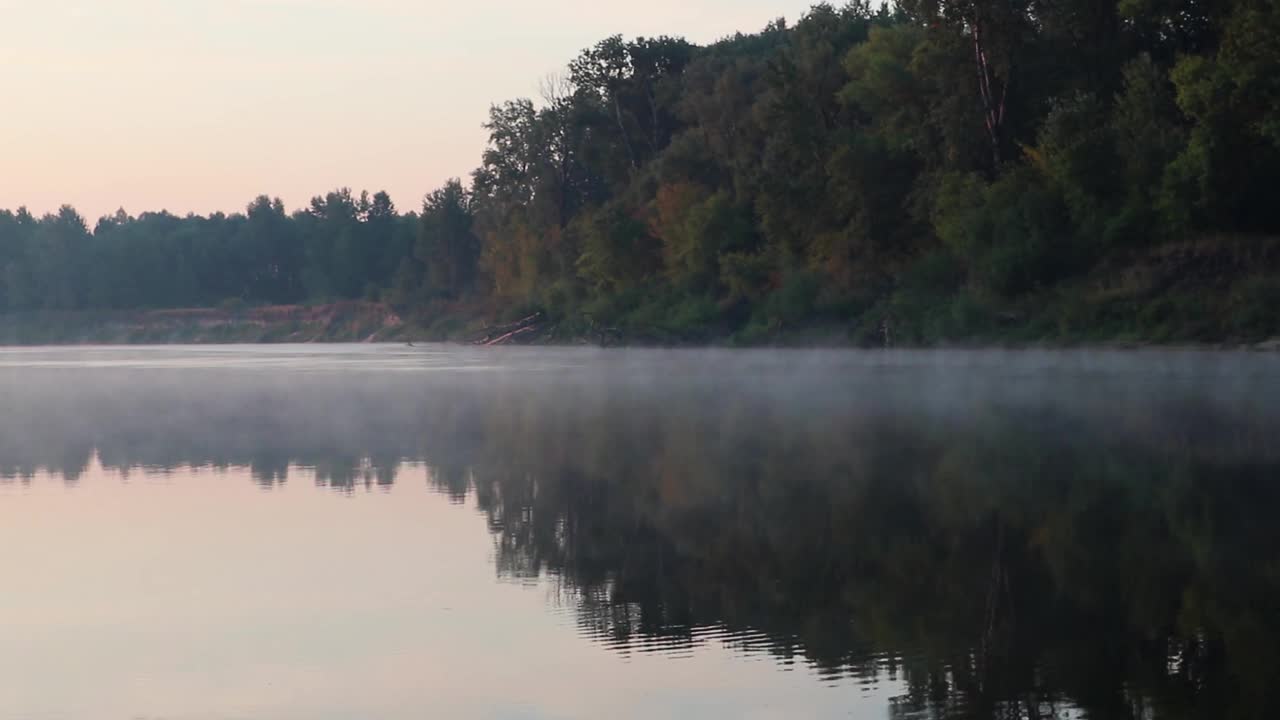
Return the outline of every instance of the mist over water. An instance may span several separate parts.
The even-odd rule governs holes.
[[[23,349],[0,351],[0,560],[11,588],[0,597],[0,717],[23,717],[669,717],[1260,718],[1274,715],[1280,671],[1280,474],[1280,359],[1273,355],[1196,352],[950,352],[698,351],[356,346]]]

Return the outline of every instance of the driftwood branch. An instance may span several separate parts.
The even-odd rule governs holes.
[[[494,346],[503,344],[511,341],[520,336],[541,329],[536,325],[531,325],[515,330],[483,343],[486,346]]]
[[[475,341],[475,345],[489,346],[503,344],[540,329],[543,315],[539,312],[515,322],[500,326],[489,328],[483,336]]]

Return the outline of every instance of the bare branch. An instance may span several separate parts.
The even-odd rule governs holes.
[[[559,72],[552,72],[545,75],[539,82],[539,95],[548,107],[553,107],[560,104],[574,95],[574,86],[572,80],[567,74]]]

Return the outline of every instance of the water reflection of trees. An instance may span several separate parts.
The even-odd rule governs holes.
[[[608,387],[558,375],[538,381],[364,379],[340,384],[333,378],[168,384],[11,388],[9,409],[27,419],[0,433],[0,471],[12,478],[49,470],[75,481],[95,453],[109,469],[247,466],[264,488],[286,481],[300,465],[320,484],[342,491],[391,485],[404,461],[426,461],[432,486],[459,502],[473,497],[494,532],[498,570],[514,578],[552,578],[584,634],[621,652],[677,648],[711,640],[810,664],[829,677],[902,680],[908,689],[893,705],[894,717],[1039,718],[1079,706],[1095,718],[1254,718],[1274,714],[1280,665],[1280,533],[1272,517],[1280,502],[1275,417],[1239,396],[1098,386],[1055,396],[994,384],[944,398],[907,380],[833,385],[820,379],[756,388],[705,377],[654,384],[614,377]]]
[[[588,633],[618,646],[696,636],[698,629],[716,625],[735,633],[764,632],[779,656],[804,655],[826,672],[861,676],[900,673],[912,690],[895,708],[904,716],[1041,717],[1070,701],[1085,706],[1095,717],[1260,716],[1274,704],[1277,587],[1275,454],[1260,450],[1268,429],[1240,427],[1193,405],[1122,428],[1077,406],[1057,416],[1044,406],[930,418],[846,410],[796,417],[766,402],[706,396],[679,405],[641,403],[631,396],[594,406],[590,399],[534,413],[518,407],[493,413],[488,436],[496,441],[476,462],[477,497],[499,537],[499,565],[512,573],[552,573],[566,581]]]
[[[319,484],[343,490],[392,484],[403,460],[422,458],[424,445],[417,429],[429,430],[434,416],[419,405],[420,393],[405,394],[400,384],[375,381],[351,386],[335,377],[291,378],[269,375],[230,378],[218,373],[159,374],[142,377],[132,374],[103,374],[89,382],[54,373],[32,373],[0,382],[6,401],[7,416],[0,424],[0,478],[28,480],[44,472],[73,480],[83,475],[95,455],[106,469],[126,473],[134,471],[167,472],[182,468],[247,468],[263,488],[286,483],[295,467],[305,467]]]
[[[619,647],[697,636],[700,627],[768,635],[770,650],[786,658],[800,653],[826,673],[861,677],[899,674],[911,688],[894,708],[900,716],[1051,717],[1069,704],[1080,704],[1095,717],[1262,717],[1277,701],[1280,577],[1280,533],[1271,517],[1280,503],[1274,455],[1234,454],[1229,448],[1260,439],[1239,437],[1227,444],[1192,445],[1174,417],[1163,443],[1157,433],[1121,434],[1095,416],[1060,417],[1011,408],[968,417],[963,421],[851,414],[802,420],[753,403],[700,399],[675,412],[660,406],[605,423],[575,409],[553,418],[516,409],[492,414],[488,446],[476,464],[476,494],[497,535],[500,568],[514,574],[553,573],[569,587],[586,633]]]

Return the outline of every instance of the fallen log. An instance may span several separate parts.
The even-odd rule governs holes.
[[[528,325],[505,334],[499,337],[483,343],[484,346],[495,346],[507,343],[524,334],[540,329],[540,325]]]
[[[474,342],[474,344],[481,345],[487,345],[492,343],[496,339],[505,338],[514,332],[530,326],[542,319],[542,313],[539,312],[532,315],[512,323],[485,329],[485,334]]]

